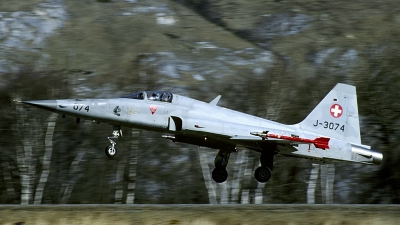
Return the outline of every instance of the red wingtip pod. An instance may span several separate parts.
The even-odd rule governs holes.
[[[319,137],[319,138],[314,139],[313,143],[317,149],[318,148],[325,150],[325,149],[329,149],[329,144],[330,138],[323,137]]]

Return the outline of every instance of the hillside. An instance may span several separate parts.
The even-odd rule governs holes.
[[[50,0],[18,1],[5,0],[0,2],[0,60],[1,144],[0,203],[179,203],[310,203],[310,182],[317,186],[312,195],[317,203],[398,203],[399,165],[399,133],[400,40],[400,11],[395,1],[344,1],[324,2],[312,0],[286,1],[151,0],[96,0],[74,1]],[[231,174],[237,174],[225,184],[209,187],[203,175],[207,165],[211,168],[216,151],[182,144],[176,144],[160,138],[160,134],[124,128],[124,137],[117,141],[122,154],[115,160],[109,160],[103,154],[112,126],[85,121],[77,125],[72,117],[64,119],[43,111],[15,104],[13,99],[34,99],[116,97],[143,90],[161,89],[209,102],[217,95],[222,94],[221,106],[288,124],[300,122],[338,81],[357,86],[362,142],[384,153],[384,163],[379,167],[348,164],[314,165],[305,160],[276,157],[273,179],[264,186],[257,184],[251,174],[258,162],[258,154],[244,150],[232,155],[229,166]],[[317,172],[321,174],[316,178],[310,179]]]

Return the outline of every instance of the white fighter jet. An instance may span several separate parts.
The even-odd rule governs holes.
[[[256,180],[261,183],[266,182],[270,179],[275,155],[279,155],[331,162],[344,161],[356,163],[371,164],[380,164],[383,158],[382,154],[361,143],[356,91],[354,86],[338,83],[302,122],[292,125],[287,125],[217,106],[220,96],[208,103],[168,92],[160,91],[143,91],[120,98],[108,99],[73,99],[22,101],[23,103],[61,114],[76,117],[78,124],[81,118],[109,124],[113,126],[113,136],[108,138],[111,144],[106,147],[105,152],[108,157],[115,157],[117,152],[115,139],[122,135],[121,126],[143,129],[163,133],[162,137],[173,141],[208,147],[209,148],[220,149],[215,159],[215,168],[212,173],[214,181],[220,183],[226,181],[228,174],[226,169],[230,154],[241,149],[249,149],[259,152],[261,166],[257,168],[254,175]]]

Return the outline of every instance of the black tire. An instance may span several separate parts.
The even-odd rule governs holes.
[[[215,168],[212,172],[212,177],[214,181],[218,183],[222,183],[226,181],[228,176],[228,173],[226,169],[224,168]]]
[[[117,149],[112,145],[110,145],[106,147],[105,150],[105,154],[110,158],[114,158],[117,154]]]
[[[267,182],[271,177],[271,170],[269,168],[265,167],[258,167],[255,172],[254,174],[255,178],[258,182],[263,183]]]

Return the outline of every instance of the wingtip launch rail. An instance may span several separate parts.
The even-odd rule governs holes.
[[[324,150],[329,149],[329,142],[330,138],[324,137],[318,137],[314,139],[303,138],[295,136],[290,136],[275,134],[270,134],[269,131],[265,131],[261,132],[252,132],[249,134],[256,136],[262,137],[264,141],[265,140],[275,140],[273,139],[285,140],[292,144],[312,144],[317,148]]]

